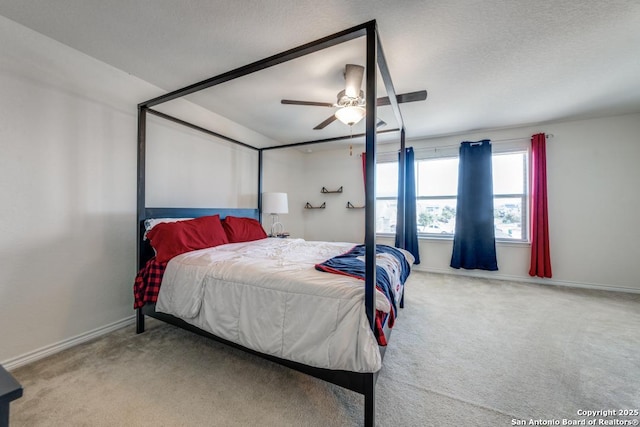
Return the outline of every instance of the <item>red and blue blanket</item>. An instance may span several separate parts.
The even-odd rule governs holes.
[[[388,320],[388,327],[393,327],[397,312],[397,306],[396,295],[402,295],[402,288],[410,273],[410,265],[401,251],[393,247],[385,245],[376,245],[376,254],[378,260],[383,253],[391,256],[398,262],[394,263],[376,262],[376,288],[385,295],[392,307],[389,314],[376,310],[376,322],[375,335],[380,345],[388,345],[383,330],[384,323]],[[328,260],[315,266],[316,270],[353,277],[361,280],[365,280],[365,265],[364,258],[366,249],[364,245],[357,245],[349,251]]]

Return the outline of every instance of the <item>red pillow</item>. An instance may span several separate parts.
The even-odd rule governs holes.
[[[251,218],[227,216],[222,222],[225,232],[230,243],[244,242],[257,240],[266,238],[268,237],[261,224],[256,220]]]
[[[146,234],[156,252],[156,258],[158,262],[166,262],[178,255],[190,251],[207,248],[229,243],[223,227],[222,226],[219,215],[207,216],[189,220],[170,223],[159,223]]]

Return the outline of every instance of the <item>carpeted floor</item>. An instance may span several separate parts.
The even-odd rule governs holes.
[[[640,295],[612,293],[414,272],[407,286],[406,307],[399,314],[376,390],[377,426],[512,426],[519,420],[590,420],[599,418],[580,416],[579,410],[640,409]],[[146,333],[137,336],[132,326],[13,371],[25,389],[23,397],[11,405],[11,426],[357,426],[362,424],[363,400],[362,396],[150,319]],[[607,420],[640,418],[608,417]]]

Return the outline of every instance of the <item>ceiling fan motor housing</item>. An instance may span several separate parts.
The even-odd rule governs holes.
[[[364,92],[361,89],[357,97],[352,97],[347,95],[345,90],[341,90],[337,95],[337,102],[335,105],[336,107],[357,106],[364,106],[365,104]]]
[[[345,89],[338,93],[336,107],[357,106],[361,107],[365,105],[364,98],[364,94],[361,89],[364,73],[364,66],[353,64],[346,64],[344,73],[345,85]]]

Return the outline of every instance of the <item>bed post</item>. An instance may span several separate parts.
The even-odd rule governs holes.
[[[145,330],[145,318],[141,307],[136,310],[136,333],[139,334],[144,332]]]
[[[406,205],[405,200],[406,165],[406,154],[404,142],[404,128],[401,131],[401,137],[399,153],[398,166],[399,182],[397,208],[396,231],[396,245],[404,250],[406,246],[405,235],[406,237],[405,214]]]
[[[138,106],[138,135],[137,178],[137,215],[136,230],[144,219],[145,212],[145,192],[146,138],[146,118],[147,108]],[[136,313],[136,333],[140,333],[144,332],[144,315],[140,307]],[[137,271],[142,267],[141,262],[142,249],[141,244],[141,240],[138,236],[137,243]]]
[[[376,105],[377,101],[376,88],[376,43],[375,22],[367,28],[366,43],[367,47],[366,68],[366,161],[365,229],[365,308],[371,329],[375,331],[375,322],[374,311],[375,305],[376,261],[375,223],[376,221],[375,210],[376,203],[375,196],[376,181],[375,178],[376,152]]]
[[[392,82],[379,36],[377,39],[377,63],[380,70],[380,74],[386,88],[392,109],[400,127],[400,146],[399,172],[400,176],[406,176],[406,162],[405,139],[405,128],[402,116],[397,100],[395,89]],[[398,222],[397,224],[399,236],[399,246],[404,249],[405,245],[406,228],[403,220],[405,207],[406,203],[405,196],[403,189],[401,188],[398,195]],[[400,307],[404,308],[404,291],[400,303]],[[404,188],[404,179],[402,179],[401,184]],[[369,198],[366,202],[369,203]],[[373,201],[375,204],[375,197]]]
[[[367,373],[364,380],[364,396],[365,400],[364,409],[364,423],[365,427],[371,427],[375,426],[375,382],[374,373]]]
[[[399,173],[401,178],[399,179],[400,185],[398,197],[398,219],[402,218],[402,226],[397,230],[399,233],[399,244],[401,248],[406,249],[406,228],[404,220],[405,216],[406,202],[405,182],[406,174],[406,154],[405,131],[404,127],[401,129],[399,165]],[[403,290],[401,299],[399,304],[400,308],[404,308],[404,290]]]
[[[365,198],[365,310],[371,329],[375,331],[375,301],[376,267],[376,246],[375,235],[376,217],[375,210],[376,202],[375,198],[376,180],[376,125],[377,121],[376,114],[377,95],[376,90],[377,56],[377,34],[375,21],[367,27],[366,40],[366,126],[366,166],[365,171],[366,175]],[[375,382],[373,373],[367,373],[364,379],[364,412],[365,426],[375,426]]]
[[[137,146],[138,150],[137,161],[137,219],[136,228],[137,230],[144,218],[145,210],[145,191],[146,159],[146,119],[147,107],[138,106],[138,141]],[[138,271],[142,267],[141,262],[141,255],[142,251],[140,239],[137,239],[137,267]]]
[[[263,149],[258,149],[258,186],[257,190],[258,194],[258,203],[257,205],[259,218],[258,219],[262,225],[262,198],[263,176]]]

